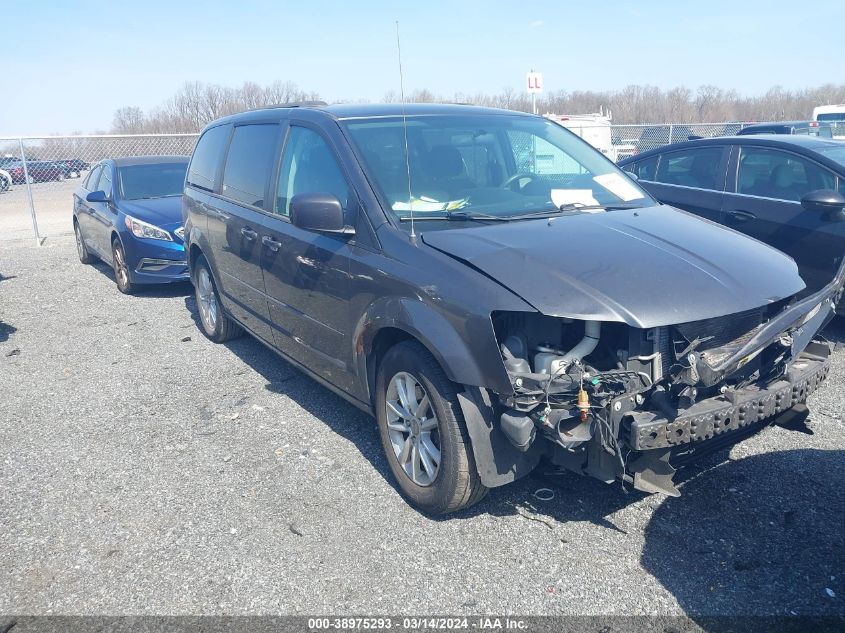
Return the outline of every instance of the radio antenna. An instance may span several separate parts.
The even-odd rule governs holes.
[[[403,123],[405,158],[408,183],[408,200],[410,216],[410,237],[412,242],[416,242],[412,193],[411,177],[406,115],[404,87],[401,56],[401,48],[399,30],[399,21],[396,19],[396,33],[398,64],[400,83],[400,92]]]

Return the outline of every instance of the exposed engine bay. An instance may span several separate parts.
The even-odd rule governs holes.
[[[795,418],[807,397],[827,377],[829,346],[813,338],[832,316],[842,287],[837,292],[783,300],[740,313],[700,321],[643,329],[621,323],[551,317],[538,313],[497,312],[492,315],[497,341],[514,393],[500,395],[502,433],[522,452],[543,443],[545,454],[554,464],[610,482],[620,479],[643,491],[679,494],[672,480],[676,467],[695,454],[735,443],[767,425]]]

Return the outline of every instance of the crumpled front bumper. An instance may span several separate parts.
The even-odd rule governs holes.
[[[763,387],[751,386],[698,402],[671,420],[656,412],[632,412],[628,414],[631,421],[627,442],[631,449],[640,451],[665,448],[702,441],[772,418],[796,405],[804,402],[822,383],[828,375],[830,367],[830,349],[826,344],[812,343],[791,363],[787,374]]]

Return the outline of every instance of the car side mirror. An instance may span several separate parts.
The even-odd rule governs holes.
[[[344,210],[339,199],[331,193],[316,192],[299,194],[292,197],[290,205],[290,220],[295,226],[307,230],[325,233],[348,235],[353,235],[355,232],[354,228],[345,224]]]
[[[845,195],[836,190],[824,189],[808,192],[801,199],[801,204],[803,208],[809,211],[825,214],[830,219],[834,219],[838,220],[845,219],[843,215],[843,210],[845,210]]]
[[[639,177],[635,172],[631,171],[624,170],[626,175],[630,178],[635,181],[639,181]]]
[[[99,202],[103,203],[108,202],[108,197],[104,191],[99,190],[90,192],[86,196],[86,202]]]

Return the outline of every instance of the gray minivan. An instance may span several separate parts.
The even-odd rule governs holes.
[[[376,417],[388,463],[403,495],[423,512],[448,513],[478,502],[489,489],[525,476],[543,459],[608,482],[624,480],[640,490],[678,495],[672,476],[677,466],[713,448],[733,444],[768,425],[804,415],[803,403],[829,373],[829,347],[813,337],[831,316],[842,289],[845,271],[821,291],[799,299],[804,284],[791,258],[744,235],[658,203],[633,180],[583,140],[541,116],[458,105],[309,105],[256,110],[214,121],[202,132],[189,166],[183,198],[185,242],[202,330],[219,343],[246,331],[325,386]]]

